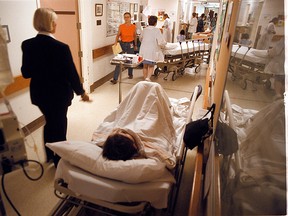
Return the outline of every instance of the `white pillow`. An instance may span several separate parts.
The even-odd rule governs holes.
[[[138,183],[145,182],[157,179],[163,176],[167,171],[164,163],[158,162],[152,159],[136,159],[124,161],[120,160],[116,161],[104,159],[102,156],[102,148],[94,144],[88,142],[80,141],[62,141],[64,142],[47,143],[46,146],[48,147],[62,158],[67,161],[76,166],[91,173],[99,176],[117,180],[129,183]]]
[[[251,53],[258,57],[265,58],[269,57],[268,56],[268,50],[261,50],[253,49],[252,48]]]
[[[164,48],[166,50],[171,50],[177,48],[179,43],[167,43]]]

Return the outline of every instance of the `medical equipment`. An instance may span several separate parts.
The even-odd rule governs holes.
[[[264,84],[268,90],[271,86],[270,78],[272,77],[272,74],[264,73],[264,69],[269,60],[267,50],[260,51],[253,48],[235,44],[232,48],[230,60],[228,68],[228,71],[232,73],[232,80],[240,80],[240,84],[243,90],[247,88],[247,81],[251,81],[255,91],[257,89],[254,84]]]
[[[23,136],[22,136],[17,118],[3,92],[8,85],[13,82],[13,77],[10,66],[7,46],[5,36],[2,27],[0,27],[0,51],[1,49],[0,56],[0,90],[3,101],[7,108],[8,112],[0,114],[0,160],[1,164],[0,169],[0,174],[6,173],[12,171],[12,168],[16,162],[27,159],[26,156],[26,151]]]
[[[164,55],[165,57],[164,62],[157,62],[157,67],[154,71],[154,75],[157,77],[159,73],[163,73],[168,74],[164,78],[165,81],[171,72],[172,74],[173,72],[172,79],[174,82],[179,76],[183,76],[186,68],[190,68],[195,67],[196,74],[200,65],[205,60],[209,63],[211,44],[204,42],[204,39],[197,39],[194,40],[176,43],[178,45],[169,47],[170,45],[169,43],[163,50]],[[209,37],[208,41],[211,39]]]
[[[119,104],[122,100],[122,90],[121,86],[122,76],[122,71],[123,71],[128,68],[137,68],[143,61],[144,60],[142,56],[131,54],[118,54],[117,56],[116,54],[110,62],[111,65],[118,65],[120,66],[119,83],[118,87],[119,99]]]
[[[64,200],[53,210],[52,215],[62,215],[68,212],[75,214],[84,207],[98,211],[106,213],[110,215],[117,215],[121,212],[128,213],[136,213],[148,211],[152,207],[159,209],[166,209],[167,214],[173,213],[181,181],[187,150],[183,141],[184,127],[186,123],[190,121],[192,115],[196,100],[199,95],[198,90],[198,85],[195,89],[192,99],[189,105],[188,114],[186,111],[185,117],[181,118],[181,127],[175,122],[178,127],[177,139],[176,143],[178,147],[175,155],[177,162],[176,166],[170,173],[164,166],[163,175],[159,178],[147,181],[135,183],[126,183],[122,181],[110,179],[94,175],[71,164],[75,159],[71,159],[69,163],[63,157],[57,167],[55,185],[55,194]],[[134,175],[133,170],[122,174],[131,176]],[[76,145],[65,143],[78,149],[81,144]],[[59,148],[67,148],[67,144],[58,145]],[[143,82],[147,85],[156,85],[155,83]],[[138,163],[141,159],[137,159],[132,163]],[[67,151],[61,153],[67,157]],[[74,150],[71,150],[69,154],[73,155]],[[87,147],[93,148],[90,143]],[[145,164],[141,165],[147,168]],[[91,151],[86,148],[87,152]],[[145,161],[151,159],[143,159]],[[108,174],[113,175],[113,172]],[[118,163],[125,163],[120,161]]]
[[[0,151],[1,169],[1,173],[5,172],[6,173],[10,171],[12,171],[14,164],[22,160],[24,160],[23,161],[27,159],[25,146],[23,137],[20,131],[20,130],[17,118],[14,113],[7,113],[5,114],[1,114],[0,117]]]

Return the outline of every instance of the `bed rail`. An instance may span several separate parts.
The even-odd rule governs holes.
[[[210,145],[209,156],[205,150],[205,146],[207,143],[203,146],[198,147],[195,161],[195,165],[192,190],[189,208],[189,215],[221,215],[221,188],[221,184],[220,167],[221,159],[219,155],[215,150],[215,148],[213,140],[210,140],[208,146]],[[231,103],[228,91],[225,90],[223,99],[224,105],[224,114],[225,120],[228,120],[229,126],[235,130],[235,124],[232,111]],[[238,152],[234,153],[235,161],[235,165],[238,172],[241,168],[240,158]],[[208,158],[208,160],[205,159]]]
[[[193,95],[191,97],[191,101],[189,109],[189,111],[188,115],[186,119],[186,124],[188,124],[192,119],[193,112],[195,107],[196,101],[200,95],[202,91],[202,87],[199,85],[197,85],[194,89]],[[180,160],[180,157],[181,159],[184,151],[185,145],[181,145],[181,146],[178,150],[177,154],[176,155],[177,160]],[[183,140],[184,133],[186,131],[183,131],[183,133],[180,135],[182,136],[181,140]]]
[[[183,130],[180,141],[181,140],[183,142],[178,151],[176,154],[177,165],[176,166],[174,176],[176,180],[176,182],[173,188],[172,189],[170,196],[168,213],[169,215],[173,215],[177,201],[179,191],[182,177],[184,169],[185,162],[187,154],[187,149],[183,140],[185,130]],[[198,84],[195,88],[190,100],[189,112],[186,119],[186,124],[190,122],[192,120],[192,116],[195,106],[197,100],[201,94],[202,92],[202,86]]]
[[[236,128],[234,120],[233,115],[229,94],[227,90],[225,90],[224,93],[224,103],[226,111],[225,119],[229,118],[229,126],[235,131]],[[237,171],[241,170],[242,166],[241,167],[241,162],[238,151],[235,154],[235,162]]]

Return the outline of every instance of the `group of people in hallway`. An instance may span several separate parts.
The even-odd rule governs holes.
[[[160,48],[165,46],[167,42],[171,42],[172,35],[172,31],[171,22],[168,15],[164,14],[163,35],[160,30],[160,29],[156,27],[158,19],[156,16],[150,16],[148,19],[148,25],[141,33],[139,37],[141,44],[139,52],[139,55],[143,57],[144,61],[143,62],[143,76],[144,80],[149,81],[153,73],[154,69],[155,62],[164,60],[164,56]],[[115,45],[120,41],[121,48],[124,53],[133,54],[138,51],[137,43],[137,39],[136,26],[131,23],[131,14],[128,12],[124,12],[124,23],[119,26],[118,32],[115,39]],[[117,83],[120,71],[120,66],[117,65],[114,72],[113,79],[109,81],[113,84]],[[129,67],[128,72],[128,78],[131,79],[133,78],[133,69]]]
[[[155,62],[164,60],[164,56],[161,50],[166,44],[172,41],[172,23],[167,13],[163,14],[164,22],[162,27],[163,31],[161,34],[160,29],[156,28],[157,23],[158,19],[156,16],[149,16],[148,21],[148,26],[140,33],[139,39],[141,43],[140,50],[138,50],[137,41],[137,32],[136,27],[131,21],[131,14],[127,11],[124,15],[124,23],[119,26],[117,34],[115,40],[115,46],[119,41],[121,46],[123,53],[132,54],[138,52],[145,59],[143,63],[143,79],[149,81],[153,73]],[[206,15],[203,13],[199,19],[197,19],[197,14],[193,12],[189,25],[188,31],[189,35],[188,38],[192,38],[192,34],[198,32],[205,32],[204,26],[205,26]],[[114,71],[113,79],[109,81],[113,84],[117,83],[120,71],[120,66],[117,65]],[[210,20],[211,29],[215,29],[217,20],[217,13],[214,13]],[[179,35],[177,37],[177,42],[182,41],[181,42],[186,40],[186,34],[185,30],[181,30]],[[133,79],[133,68],[128,68],[128,79]]]
[[[39,8],[34,12],[33,25],[38,34],[34,37],[23,41],[21,46],[22,50],[22,64],[21,68],[22,76],[27,79],[31,79],[30,84],[30,95],[32,104],[37,106],[45,118],[44,135],[44,144],[53,142],[66,141],[67,127],[68,122],[67,117],[68,107],[70,106],[75,93],[81,96],[82,101],[90,101],[90,97],[86,94],[76,69],[69,46],[66,44],[57,40],[53,35],[56,31],[57,23],[57,16],[54,10],[47,8]],[[143,72],[144,79],[149,81],[153,72],[154,62],[165,59],[160,48],[167,43],[163,35],[156,26],[158,18],[155,16],[150,16],[148,21],[149,25],[142,33],[140,37],[142,44],[140,48],[140,55],[145,58]],[[131,23],[131,14],[127,11],[124,15],[125,23],[119,26],[119,30],[116,39],[115,44],[121,38],[120,42],[123,52],[132,53],[138,49],[136,45],[137,43],[136,26]],[[46,158],[47,162],[53,161],[56,168],[60,158],[54,152],[45,146]],[[116,83],[120,72],[120,68],[116,67],[113,79]],[[127,71],[130,79],[134,78],[132,69]],[[168,21],[163,28],[169,29],[170,25]]]
[[[198,33],[205,32],[209,27],[210,31],[211,32],[213,32],[215,30],[217,21],[217,13],[214,13],[214,12],[209,15],[209,19],[205,14],[206,13],[202,13],[200,17],[198,17],[198,13],[194,12],[193,11],[191,19],[189,21],[188,34],[187,34],[189,39],[191,39],[193,35],[193,34]]]
[[[84,90],[73,61],[69,46],[55,39],[53,35],[56,31],[57,21],[57,15],[52,9],[46,8],[39,8],[34,12],[33,24],[38,33],[35,37],[23,41],[21,46],[23,54],[21,71],[24,78],[31,79],[30,86],[30,95],[32,104],[36,105],[45,117],[44,136],[44,144],[53,142],[66,141],[67,125],[67,116],[68,108],[71,104],[74,94],[80,95],[83,101],[91,100]],[[140,54],[145,58],[143,72],[144,78],[149,81],[154,67],[153,62],[164,58],[159,47],[167,43],[159,29],[155,27],[158,19],[156,16],[150,16],[148,21],[149,25],[143,32],[140,37],[142,44],[140,48]],[[121,37],[121,47],[125,52],[132,53],[137,50],[136,41],[136,29],[135,25],[131,24],[131,14],[127,12],[124,15],[125,23],[119,27],[119,31],[116,37],[116,43]],[[47,162],[53,161],[56,168],[60,158],[54,152],[45,146],[46,156]],[[120,139],[126,138],[129,142],[126,144],[134,144],[129,134],[123,132],[123,130],[118,130],[116,136],[120,136]],[[110,153],[107,153],[108,143],[103,152],[103,156],[110,158]],[[114,77],[117,78],[120,72],[116,66]],[[133,155],[137,153],[137,149],[133,149],[128,159]],[[129,78],[133,78],[132,70],[128,70]],[[116,135],[114,130],[113,137]],[[123,150],[126,152],[127,148]]]
[[[38,33],[35,37],[25,40],[21,46],[23,54],[21,71],[24,78],[31,79],[30,86],[30,95],[32,104],[36,105],[44,116],[46,123],[44,127],[44,143],[62,141],[66,140],[67,126],[67,116],[68,108],[71,104],[74,94],[80,95],[83,101],[90,101],[89,97],[84,90],[72,58],[71,52],[68,45],[61,42],[54,38],[53,34],[56,32],[57,22],[57,15],[52,9],[44,8],[40,8],[35,11],[33,22],[34,27]],[[136,46],[137,42],[136,26],[131,23],[131,14],[127,11],[124,15],[125,23],[119,26],[119,30],[115,40],[115,44],[119,39],[123,51],[131,54],[137,51],[145,59],[143,62],[143,76],[144,80],[149,81],[153,73],[155,62],[164,60],[164,56],[160,48],[167,44],[167,39],[160,29],[156,28],[158,17],[154,16],[150,16],[148,20],[149,26],[144,29],[139,37],[141,44],[140,49]],[[274,74],[279,73],[275,78],[275,84],[279,83],[281,84],[279,88],[283,88],[284,84],[284,77],[283,73],[279,74],[280,69],[277,69],[277,65],[284,65],[284,38],[274,50],[269,50],[270,57],[281,56],[281,58],[273,58],[275,63],[272,67],[272,61],[267,66],[265,70],[272,71]],[[46,151],[47,161],[53,160],[56,167],[60,158],[49,149],[45,147]],[[268,25],[264,33],[275,34],[275,24],[279,21],[273,18]],[[121,69],[116,67],[112,83],[116,83]],[[128,72],[128,78],[133,79],[133,71],[131,68]],[[163,28],[169,28],[169,21],[164,22]],[[194,12],[191,18],[195,21],[196,15]],[[198,28],[194,26],[193,31]],[[275,61],[282,61],[276,64]],[[169,19],[168,14],[165,19]]]

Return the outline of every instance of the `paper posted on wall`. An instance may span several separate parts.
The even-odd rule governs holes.
[[[7,43],[4,30],[2,28],[0,23],[0,91],[2,92],[9,84],[13,82],[13,76],[11,70],[9,59]]]
[[[119,42],[116,44],[112,45],[113,54],[115,55],[121,53],[122,51],[122,49],[120,43]]]

